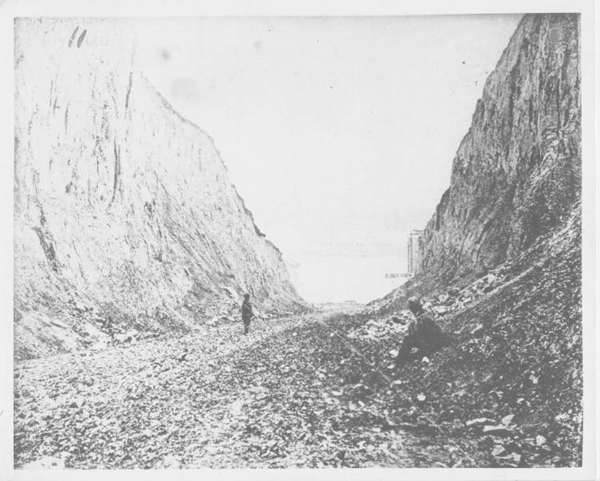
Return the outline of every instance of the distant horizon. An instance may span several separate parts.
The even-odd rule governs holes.
[[[129,21],[138,37],[138,55],[143,72],[174,109],[212,137],[235,186],[260,229],[281,251],[298,293],[309,303],[354,301],[364,303],[382,297],[406,280],[385,278],[386,273],[406,273],[406,244],[411,230],[424,228],[450,181],[451,164],[460,141],[466,133],[486,79],[492,71],[523,15],[428,16],[424,17],[196,18]]]

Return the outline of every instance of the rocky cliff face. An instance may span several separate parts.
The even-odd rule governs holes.
[[[93,344],[104,337],[102,323],[110,318],[118,331],[151,332],[185,330],[209,320],[219,321],[239,305],[243,292],[251,292],[259,312],[292,311],[304,305],[291,284],[280,253],[259,230],[228,177],[227,171],[210,137],[192,123],[180,117],[152,87],[136,67],[133,36],[101,21],[57,20],[53,23],[22,19],[15,23],[16,126],[15,131],[15,342],[17,358],[37,356]]]
[[[581,116],[579,57],[579,26],[578,15],[529,15],[524,17],[493,72],[486,81],[482,97],[477,104],[470,129],[463,139],[454,158],[450,187],[444,194],[421,239],[422,271],[432,273],[446,282],[469,273],[479,273],[511,259],[531,246],[536,239],[562,224],[580,199],[581,189]]]
[[[477,103],[470,128],[459,145],[453,164],[450,186],[443,195],[419,242],[420,258],[419,274],[385,297],[370,304],[369,311],[392,312],[406,308],[406,298],[411,295],[428,295],[452,285],[463,287],[490,271],[501,269],[517,261],[524,266],[529,251],[551,241],[553,235],[563,229],[580,229],[580,223],[572,220],[581,216],[581,117],[579,16],[574,14],[525,15],[493,71],[486,81],[482,97]],[[580,244],[563,245],[565,255],[581,250]],[[580,238],[580,232],[573,232],[571,239]]]

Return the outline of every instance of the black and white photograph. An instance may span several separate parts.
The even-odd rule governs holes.
[[[202,470],[204,476],[277,476],[335,476],[339,479],[409,479],[407,474],[442,479],[595,479],[595,166],[594,1],[566,3],[523,2],[523,8],[487,10],[347,13],[237,11],[176,13],[160,2],[161,10],[83,15],[15,10],[10,19],[7,102],[13,104],[3,136],[8,143],[5,198],[13,207],[3,218],[7,249],[3,272],[11,288],[3,293],[7,385],[0,418],[11,434],[2,439],[5,479],[35,479],[101,472],[138,480],[148,473],[171,476]]]

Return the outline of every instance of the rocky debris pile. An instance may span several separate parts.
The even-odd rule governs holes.
[[[457,289],[448,289],[428,297],[431,309],[442,304],[457,310],[440,318],[445,328],[456,335],[453,344],[425,361],[408,364],[399,377],[387,369],[403,323],[407,324],[413,316],[406,310],[384,319],[372,319],[360,313],[318,322],[294,318],[272,322],[258,319],[249,336],[241,336],[241,326],[224,323],[186,337],[146,341],[100,352],[28,361],[17,366],[15,386],[15,461],[19,467],[46,457],[64,461],[67,468],[246,467],[309,467],[421,466],[484,467],[578,466],[581,461],[581,324],[572,321],[580,314],[580,254],[578,238],[571,239],[569,229],[556,242],[568,255],[558,249],[544,265],[531,270],[529,260],[505,270],[498,270]],[[550,315],[565,299],[572,300],[564,317]],[[473,302],[461,310],[460,302]]]
[[[447,288],[444,292],[428,297],[423,298],[423,307],[433,313],[436,318],[441,318],[451,313],[468,307],[485,297],[498,288],[510,278],[506,275],[507,268],[504,266],[500,266],[463,288],[451,286]]]
[[[490,452],[498,466],[515,467],[520,466],[524,450],[534,456],[543,456],[553,451],[546,437],[540,434],[529,436],[517,425],[513,421],[515,414],[509,414],[501,418],[500,422],[486,417],[473,419],[466,422],[466,426],[471,433],[481,438],[480,443]],[[556,416],[559,420],[569,418],[568,413]]]
[[[506,266],[501,265],[483,275],[468,285],[460,287],[450,284],[443,290],[421,298],[424,309],[432,313],[436,318],[440,318],[450,313],[469,306],[490,293],[509,279]],[[400,289],[391,293],[383,299],[370,304],[361,312],[366,315],[376,317],[382,312],[393,312],[389,318],[396,316],[403,316],[404,310],[399,310],[398,306],[407,305],[406,296]]]
[[[542,237],[526,252],[513,261],[488,272],[477,279],[466,280],[423,297],[426,308],[435,315],[441,327],[452,336],[452,344],[425,361],[409,363],[394,382],[401,386],[402,392],[388,398],[388,409],[394,424],[421,434],[435,433],[436,440],[447,436],[471,440],[487,466],[506,467],[550,466],[580,466],[582,453],[581,260],[581,211],[577,210],[560,230]],[[386,323],[383,316],[375,323],[374,313],[356,316],[354,330],[364,335],[355,338],[375,369],[394,377],[393,371],[387,370],[399,341],[398,335],[380,335],[376,343],[366,336],[372,326]],[[348,383],[357,381],[353,371],[348,368]],[[405,305],[403,300],[395,305]]]
[[[275,323],[258,320],[249,336],[241,336],[241,326],[224,325],[177,339],[159,339],[95,353],[69,354],[17,363],[15,376],[15,465],[20,468],[54,467],[75,469],[306,467],[417,467],[427,465],[434,458],[442,467],[451,465],[448,446],[428,446],[425,460],[419,437],[383,428],[389,424],[385,400],[368,383],[367,377],[373,375],[362,356],[348,347],[348,339],[330,335],[338,320],[330,321],[321,313],[319,318],[308,316],[282,319]],[[346,373],[364,377],[363,381],[345,382]]]
[[[92,304],[72,300],[66,303],[65,308],[74,312],[73,318],[68,322],[60,320],[60,316],[52,318],[32,312],[23,313],[16,310],[15,319],[22,341],[15,346],[17,359],[28,359],[51,355],[67,351],[74,352],[99,351],[110,346],[125,346],[149,339],[167,338],[185,335],[206,328],[218,328],[224,325],[241,323],[240,310],[242,304],[230,299],[217,301],[207,305],[203,313],[198,313],[192,325],[187,324],[177,317],[170,317],[161,309],[153,310],[152,315],[124,316],[107,304],[99,307]],[[256,319],[271,320],[292,315],[289,310],[273,308],[267,309],[259,305],[254,308]],[[39,332],[44,332],[43,340],[39,338]]]
[[[432,420],[454,435],[474,439],[490,466],[580,466],[582,439],[581,274],[580,213],[576,212],[571,223],[550,237],[543,238],[517,262],[496,270],[460,289],[450,289],[428,298],[432,310],[440,305],[449,308],[449,312],[440,317],[440,324],[453,338],[452,345],[433,356],[428,364],[412,363],[402,372],[404,393],[414,396],[423,393],[427,400],[420,406],[428,412],[429,420],[410,410],[416,405],[399,398],[391,402],[394,408],[403,413],[404,420],[422,427],[432,425]],[[387,345],[380,345],[380,365],[387,363]]]
[[[409,325],[414,318],[413,314],[408,310],[402,310],[391,316],[384,318],[375,318],[371,319],[362,325],[349,331],[347,336],[352,339],[359,339],[377,341],[383,340],[393,336],[397,338],[402,338],[406,333]]]
[[[471,306],[497,289],[510,279],[507,266],[500,266],[462,288],[451,286],[440,293],[436,293],[422,298],[422,305],[425,310],[433,314],[435,319],[440,320],[450,314]],[[392,315],[379,318],[375,312],[375,308],[371,306],[361,313],[371,318],[364,324],[348,333],[348,337],[375,340],[383,340],[393,336],[400,340],[406,333],[409,325],[414,319],[413,314],[407,309],[394,311]]]

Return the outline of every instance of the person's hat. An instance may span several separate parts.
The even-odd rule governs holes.
[[[415,296],[413,296],[409,298],[408,303],[409,307],[421,308],[421,304],[419,298]]]

